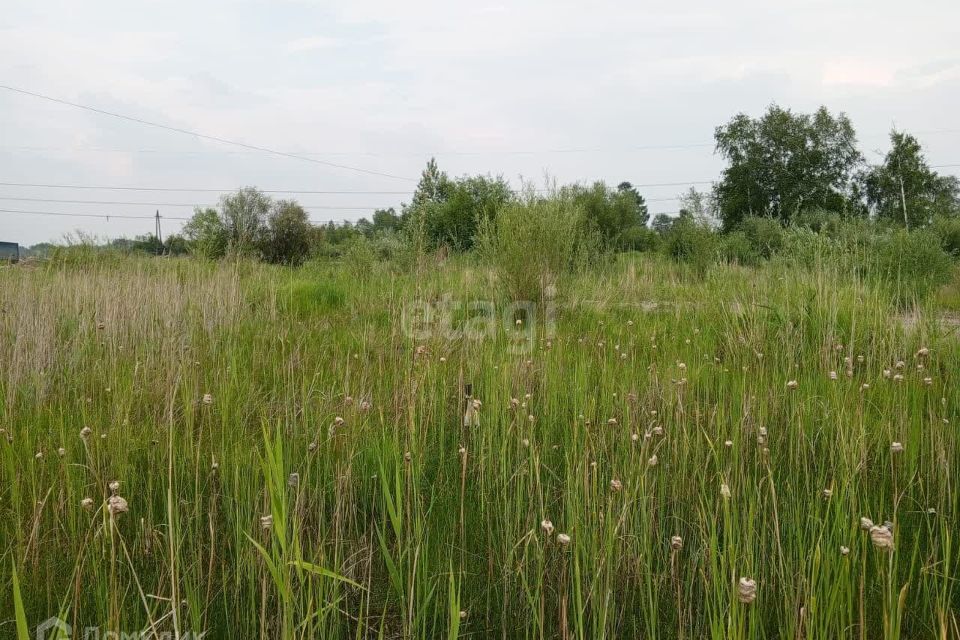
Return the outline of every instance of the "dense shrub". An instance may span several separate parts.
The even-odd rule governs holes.
[[[542,301],[549,289],[557,290],[566,275],[576,270],[587,258],[596,243],[586,226],[583,211],[568,197],[539,198],[528,195],[524,200],[507,204],[494,219],[486,219],[481,225],[478,245],[482,257],[495,267],[500,283],[513,300]]]
[[[659,234],[654,230],[644,226],[637,225],[624,230],[620,238],[620,245],[623,250],[644,252],[653,251],[658,248],[661,239]]]
[[[782,249],[784,242],[784,230],[780,222],[772,218],[758,217],[747,217],[742,220],[737,227],[738,231],[742,233],[747,240],[753,252],[758,256],[767,259]]]
[[[744,232],[740,231],[736,231],[723,235],[720,240],[719,245],[719,251],[720,255],[725,262],[748,266],[758,265],[761,259],[750,240]]]
[[[939,239],[941,247],[948,253],[955,257],[960,256],[960,218],[952,218],[940,217],[935,220],[930,229],[936,234]]]
[[[939,239],[934,233],[925,230],[909,232],[903,229],[894,232],[876,236],[870,244],[869,250],[863,254],[861,269],[866,276],[889,290],[898,304],[907,304],[924,298],[935,289],[949,281],[953,270],[953,264],[948,254],[941,248]]]
[[[677,220],[665,234],[663,247],[666,254],[678,262],[690,264],[700,273],[704,273],[707,267],[715,261],[717,240],[716,234],[706,227],[688,218],[683,218]]]

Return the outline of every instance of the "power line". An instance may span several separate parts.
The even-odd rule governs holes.
[[[158,187],[106,186],[67,184],[23,183],[7,182],[0,182],[0,186],[24,187],[33,188],[79,189],[88,190],[166,192],[219,193],[234,192],[236,188],[217,189],[213,188],[180,188]],[[257,189],[264,193],[322,194],[385,195],[412,195],[413,191],[383,191],[361,190],[333,190]]]
[[[88,200],[57,199],[26,197],[16,197],[0,196],[0,201],[36,202],[66,204],[97,205],[111,205],[163,207],[199,207],[203,208],[219,206],[216,204],[180,203],[162,202],[114,201]],[[306,209],[333,210],[373,210],[390,208],[390,205],[369,205],[365,206],[349,205],[345,206],[331,205],[320,205],[297,203],[302,207]],[[677,197],[643,199],[647,202],[662,202],[678,200]]]
[[[629,145],[622,147],[579,147],[532,149],[497,149],[485,150],[450,151],[437,150],[380,152],[364,151],[338,151],[280,152],[300,156],[358,156],[375,158],[397,157],[514,155],[562,154],[585,153],[626,153],[642,151],[677,150],[711,148],[715,146],[715,142],[700,142],[698,143],[684,143]],[[254,151],[231,151],[219,149],[166,149],[138,148],[130,149],[75,145],[61,147],[14,146],[0,147],[0,151],[53,152],[89,151],[94,152],[119,153],[199,155],[210,154],[246,154]],[[949,133],[960,133],[960,129],[938,129],[934,130],[915,131],[913,135],[929,135]],[[886,137],[888,133],[876,133],[862,136],[871,138]]]
[[[36,202],[68,204],[103,205],[140,205],[154,207],[158,206],[169,207],[216,207],[216,204],[179,203],[161,202],[142,202],[120,201],[79,200],[38,198],[26,197],[25,198],[0,196],[0,201],[15,201]],[[384,208],[389,206],[354,206],[310,205],[301,204],[300,206],[306,209],[349,210],[372,210]]]
[[[0,182],[0,186],[35,188],[123,191],[166,192],[201,193],[226,193],[233,192],[237,188],[182,188],[160,187],[87,185],[71,184]],[[350,191],[295,189],[257,189],[263,193],[281,194],[322,195],[342,194],[365,195],[412,195],[414,191],[384,191],[354,190]],[[642,188],[684,186],[712,184],[712,180],[700,180],[696,181],[649,183],[631,183],[634,188]],[[537,189],[536,191],[552,191],[552,189]]]
[[[140,215],[77,213],[45,211],[10,209],[0,209],[0,213],[5,213],[23,215],[36,215],[49,216],[72,217],[94,218],[108,220],[117,219],[154,220],[157,214],[149,215]],[[190,217],[160,215],[160,220],[167,220],[190,221]],[[345,222],[347,219],[315,219],[311,218],[310,221],[316,223]]]
[[[146,216],[115,214],[95,214],[75,213],[61,212],[39,211],[32,211],[13,209],[0,209],[0,213],[8,213],[19,214],[52,216],[75,217],[98,218],[109,219],[113,218],[126,219],[154,219],[154,215]],[[170,218],[168,219],[187,220],[189,218]]]
[[[335,168],[388,178],[409,181],[416,181],[411,178],[320,160],[313,158],[240,142],[176,127],[174,127],[88,106],[6,85],[0,85],[1,89],[100,114],[148,126],[183,134],[224,144],[232,145],[250,150],[309,162]]]

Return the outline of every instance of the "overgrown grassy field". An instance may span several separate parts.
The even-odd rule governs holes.
[[[920,305],[907,324],[891,297],[827,263],[806,270],[773,263],[754,269],[718,265],[702,274],[655,257],[630,256],[572,277],[553,298],[519,309],[498,294],[492,271],[476,258],[460,257],[413,270],[317,263],[297,270],[240,262],[132,258],[16,266],[0,270],[0,585],[0,637],[17,637],[54,614],[79,628],[170,637],[206,630],[206,638],[960,638],[960,440],[957,390],[960,352],[954,328],[937,321],[937,310]],[[497,316],[488,323],[473,302],[489,300]]]

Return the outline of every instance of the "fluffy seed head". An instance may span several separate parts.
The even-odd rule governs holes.
[[[860,517],[860,529],[869,531],[874,525],[873,521],[867,517]]]
[[[83,509],[88,510],[92,510],[94,502],[92,498],[86,497],[81,500],[80,504]]]
[[[683,544],[682,536],[675,535],[671,537],[670,545],[672,550],[677,551],[682,550]]]
[[[894,545],[893,542],[893,533],[887,526],[883,525],[884,526],[873,526],[869,531],[872,543],[879,549],[888,550],[892,550]]]
[[[552,522],[548,519],[543,519],[540,524],[541,530],[548,536],[552,535],[554,530],[554,526]]]
[[[902,443],[896,441],[892,443],[890,449],[892,453],[900,453],[904,451],[904,447]]]
[[[108,510],[111,515],[115,515],[127,512],[129,508],[126,500],[120,496],[116,495],[112,495],[108,500]]]
[[[745,577],[741,577],[738,584],[737,591],[737,597],[740,603],[749,604],[756,600],[757,592],[756,580]]]
[[[564,533],[559,533],[556,537],[557,542],[562,546],[566,547],[570,544],[571,538],[568,534]]]
[[[615,478],[610,481],[610,486],[612,490],[616,492],[620,492],[623,488],[622,482],[620,480]]]

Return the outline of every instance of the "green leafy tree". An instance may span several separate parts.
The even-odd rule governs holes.
[[[508,184],[502,177],[480,176],[466,176],[453,180],[438,169],[435,160],[431,159],[423,173],[410,205],[405,207],[401,222],[413,231],[423,242],[432,247],[446,246],[459,250],[466,250],[473,247],[479,227],[483,220],[495,217],[497,210],[513,199],[513,194]]]
[[[890,135],[891,149],[886,155],[882,164],[871,169],[865,178],[865,191],[868,204],[878,218],[904,224],[908,228],[926,226],[938,215],[956,215],[960,206],[960,185],[955,177],[940,176],[928,166],[920,144],[914,136],[894,130]]]
[[[614,249],[628,249],[640,234],[635,228],[645,227],[649,219],[649,213],[643,198],[629,182],[621,182],[617,189],[611,189],[601,180],[588,187],[577,185],[566,187],[561,191],[566,197],[570,197],[576,206],[583,210],[586,223],[590,229],[596,233],[607,248]]]
[[[185,237],[179,234],[172,234],[167,237],[164,242],[164,250],[167,255],[175,256],[184,255],[189,253],[189,244]]]
[[[651,226],[654,231],[662,235],[668,232],[671,228],[675,220],[672,216],[661,212],[654,217]]]
[[[732,229],[746,216],[774,217],[785,223],[807,208],[817,208],[854,213],[857,209],[853,177],[864,159],[856,148],[855,130],[845,114],[833,116],[823,106],[813,114],[800,114],[772,105],[760,119],[753,119],[744,114],[737,115],[727,124],[717,128],[715,133],[716,151],[729,162],[713,192],[724,229]]]
[[[228,250],[239,255],[249,255],[255,253],[266,227],[267,218],[273,206],[272,199],[254,187],[245,187],[232,194],[222,196],[220,200],[220,214],[228,239]]]
[[[183,233],[189,244],[192,253],[210,259],[220,259],[226,254],[229,241],[229,235],[226,227],[219,213],[215,208],[196,208],[194,214],[184,227]]]
[[[310,251],[311,225],[306,211],[295,201],[282,200],[275,203],[268,219],[260,240],[262,256],[269,262],[292,265],[299,265],[306,259]]]

